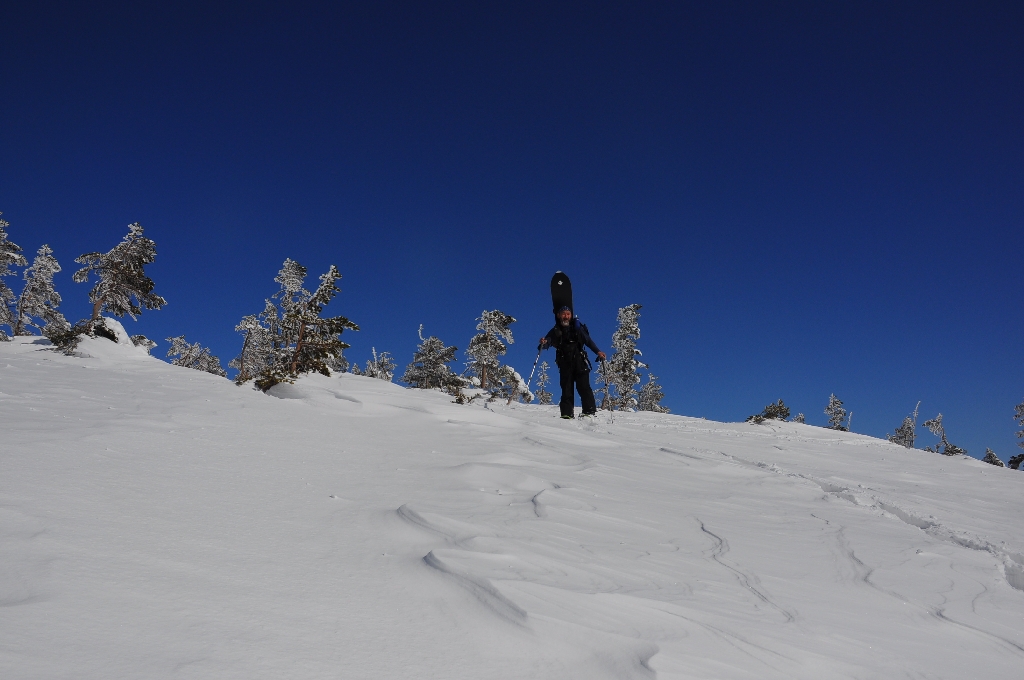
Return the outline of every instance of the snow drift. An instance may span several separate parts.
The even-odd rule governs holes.
[[[262,394],[211,375],[166,364],[127,343],[86,339],[75,358],[53,353],[39,338],[0,343],[0,676],[7,678],[761,678],[1019,678],[1024,657],[1024,473],[905,448],[872,438],[793,423],[726,424],[672,415],[604,413],[590,423],[558,420],[556,406],[454,405],[447,396],[357,376],[309,377]]]

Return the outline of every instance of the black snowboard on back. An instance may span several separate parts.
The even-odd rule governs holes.
[[[557,271],[551,281],[551,290],[553,310],[557,324],[557,312],[561,307],[566,306],[573,310],[573,303],[571,283],[568,277],[564,272]]]

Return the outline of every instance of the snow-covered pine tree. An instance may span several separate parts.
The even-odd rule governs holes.
[[[828,405],[824,412],[829,418],[827,428],[840,431],[848,431],[848,427],[843,424],[847,417],[847,411],[843,406],[843,402],[831,393]]]
[[[942,421],[944,416],[940,412],[935,418],[924,422],[923,425],[934,435],[940,437],[940,442],[933,447],[926,447],[925,451],[940,453],[947,456],[960,455],[967,455],[966,451],[948,442]]]
[[[538,366],[539,371],[536,386],[537,388],[535,393],[538,403],[542,405],[548,405],[552,404],[552,393],[545,389],[550,383],[550,378],[548,374],[549,365],[545,360]]]
[[[802,413],[798,413],[796,417],[794,417],[793,422],[796,423],[806,424],[806,419],[804,414]]]
[[[391,353],[385,351],[378,355],[374,347],[372,349],[372,359],[367,360],[364,375],[389,382],[393,380],[396,364],[390,354]]]
[[[648,375],[648,382],[643,385],[638,396],[638,411],[645,411],[661,413],[669,413],[670,409],[660,405],[660,401],[664,398],[663,388],[657,382],[657,376],[649,372]]]
[[[489,381],[496,377],[500,362],[499,358],[507,352],[506,342],[510,344],[515,343],[509,326],[517,320],[499,310],[488,311],[484,309],[476,327],[480,332],[472,338],[466,351],[469,372],[479,378],[481,389],[490,390]]]
[[[914,448],[916,436],[916,422],[918,417],[920,401],[919,401],[913,413],[905,418],[901,426],[891,435],[886,434],[887,441],[909,448]]]
[[[527,403],[531,403],[534,399],[534,395],[529,391],[522,376],[509,365],[500,365],[495,372],[491,374],[489,389],[491,394],[489,401],[497,399],[505,399],[508,405],[514,400],[521,399]]]
[[[167,353],[167,357],[176,357],[170,362],[174,365],[185,367],[206,372],[226,378],[226,373],[216,356],[211,354],[209,348],[202,347],[200,343],[191,344],[186,341],[184,335],[165,339],[171,344]]]
[[[642,354],[635,345],[640,336],[639,317],[640,304],[631,304],[618,310],[617,327],[612,337],[613,355],[606,361],[605,376],[609,385],[607,394],[603,400],[602,408],[613,410],[635,410],[637,406],[637,392],[636,387],[641,381],[639,368],[647,368],[638,358]]]
[[[302,374],[314,372],[330,376],[330,367],[348,345],[341,340],[340,336],[344,330],[359,330],[358,326],[343,316],[320,318],[324,308],[340,290],[335,282],[342,277],[333,264],[321,278],[317,290],[311,293],[303,288],[307,269],[293,260],[286,259],[275,280],[282,288],[272,297],[277,303],[269,302],[259,321],[269,334],[270,351],[267,361],[254,376],[256,387],[264,391],[281,382],[290,382]]]
[[[143,236],[143,227],[138,222],[128,225],[129,232],[119,244],[106,253],[93,252],[82,255],[74,260],[84,266],[72,276],[76,283],[88,282],[90,275],[95,274],[98,280],[88,296],[93,305],[91,321],[98,320],[103,310],[120,318],[127,314],[135,321],[143,309],[157,310],[166,304],[166,299],[153,293],[154,283],[144,272],[144,266],[153,262],[156,256],[156,246],[152,240]]]
[[[764,408],[762,412],[748,417],[745,422],[752,422],[756,424],[761,424],[767,420],[775,420],[786,421],[790,415],[790,410],[780,398],[777,403],[770,403]]]
[[[2,278],[16,273],[10,267],[15,266],[26,266],[27,262],[22,253],[22,248],[9,240],[6,229],[11,224],[5,220],[0,219],[0,326],[6,325],[10,327],[13,335],[17,324],[17,318],[10,306],[15,300],[15,295]],[[9,339],[5,331],[0,330],[0,341],[5,341]]]
[[[994,452],[990,448],[986,448],[986,453],[982,461],[998,467],[1004,467],[1003,463]]]
[[[357,362],[352,362],[349,369],[349,373],[353,375],[358,375],[360,376],[365,375]]]
[[[1024,462],[1024,454],[1019,454],[1010,458],[1007,463],[1007,467],[1017,470],[1020,469],[1020,465]]]
[[[22,273],[25,282],[22,292],[18,297],[15,307],[15,318],[14,335],[30,335],[27,327],[32,326],[41,332],[47,327],[65,330],[71,326],[58,309],[62,299],[53,286],[53,276],[62,270],[48,245],[44,244],[38,251],[31,266]]]
[[[1020,426],[1024,427],[1024,400],[1022,403],[1015,406],[1015,410],[1014,419]],[[1016,433],[1016,437],[1019,439],[1024,439],[1024,428]],[[1018,447],[1024,448],[1024,441],[1018,442]]]
[[[434,335],[424,339],[422,332],[424,327],[421,323],[418,333],[420,341],[412,361],[407,367],[400,380],[408,384],[413,388],[426,389],[439,389],[454,396],[465,384],[465,380],[453,372],[448,365],[454,361],[457,348],[453,346],[445,346],[444,342]]]

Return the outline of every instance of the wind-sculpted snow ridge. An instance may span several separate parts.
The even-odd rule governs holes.
[[[975,461],[904,449],[870,437],[790,423],[728,424],[665,414],[617,413],[577,422],[557,419],[557,406],[454,405],[447,395],[358,376],[309,377],[260,393],[209,374],[169,365],[128,344],[85,339],[74,358],[48,351],[44,341],[19,338],[0,345],[0,613],[0,677],[381,678],[1018,678],[1024,657],[1024,541],[1016,524],[1024,512],[1024,474]]]

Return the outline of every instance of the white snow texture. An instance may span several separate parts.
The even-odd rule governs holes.
[[[454,405],[450,396],[349,374],[305,377],[265,394],[206,373],[170,365],[127,343],[87,338],[73,358],[49,351],[41,338],[18,337],[0,347],[0,678],[233,678],[516,679],[741,678],[1019,678],[1024,676],[1024,472],[908,449],[881,440],[796,423],[730,424],[656,413],[601,413],[595,419],[559,420],[557,407],[489,402]]]

